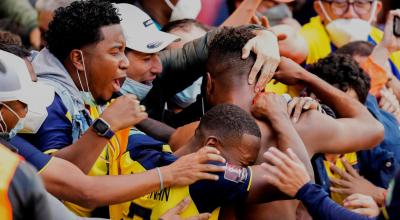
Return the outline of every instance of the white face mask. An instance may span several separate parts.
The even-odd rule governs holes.
[[[29,109],[29,105],[28,108],[28,112],[26,116],[25,117],[24,126],[20,133],[27,133],[34,134],[38,131],[48,115],[47,109],[45,108],[38,110],[32,111],[34,110]]]
[[[3,107],[4,106],[18,118],[18,122],[17,123],[14,127],[9,133],[9,138],[13,138],[16,134],[24,128],[24,118],[20,118],[18,114],[11,108],[7,105],[3,103]],[[0,132],[7,133],[7,126],[1,113],[0,111],[0,121],[3,121],[5,126],[6,127],[1,126],[0,128],[3,130]]]
[[[177,4],[174,6],[171,2],[170,0],[165,0],[165,2],[172,10],[170,21],[172,21],[184,19],[194,19],[197,17],[201,10],[201,0],[178,0]]]
[[[124,94],[133,94],[137,96],[138,100],[143,100],[147,95],[151,89],[152,87],[152,85],[146,85],[142,83],[136,81],[129,78],[126,78],[126,79],[122,87],[121,88],[121,92]]]
[[[367,41],[372,27],[368,22],[361,19],[337,19],[327,24],[326,28],[333,44],[339,48],[348,43],[356,41]]]
[[[374,1],[373,6],[369,20],[367,21],[358,18],[346,19],[337,19],[332,21],[330,17],[326,12],[324,7],[321,1],[319,1],[320,6],[324,15],[330,23],[325,27],[330,37],[332,42],[336,47],[340,47],[348,43],[359,40],[363,41],[367,41],[369,35],[371,31],[371,24],[374,15],[376,11],[377,1]]]

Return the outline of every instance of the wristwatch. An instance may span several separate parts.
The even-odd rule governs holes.
[[[97,135],[101,136],[102,137],[106,137],[104,138],[110,139],[115,135],[113,131],[110,129],[110,125],[103,119],[101,118],[97,118],[92,125],[93,128]]]

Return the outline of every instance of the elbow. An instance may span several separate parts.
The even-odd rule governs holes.
[[[83,187],[80,191],[76,203],[81,206],[90,209],[94,209],[100,206],[98,199],[97,199],[95,191],[90,188],[89,185],[87,187]]]

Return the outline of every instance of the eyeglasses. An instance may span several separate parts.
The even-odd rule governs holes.
[[[334,13],[339,16],[344,15],[349,9],[350,5],[352,5],[355,12],[359,15],[364,15],[369,14],[372,8],[373,4],[375,0],[327,0],[323,0],[321,1],[329,3],[333,12]]]

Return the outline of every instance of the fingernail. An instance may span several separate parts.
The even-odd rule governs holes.
[[[255,90],[256,93],[260,92],[260,90],[257,86]]]
[[[295,124],[297,122],[297,118],[295,117],[293,117],[292,120]]]

